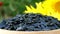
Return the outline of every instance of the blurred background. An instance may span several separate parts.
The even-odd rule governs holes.
[[[26,10],[26,7],[24,6],[29,6],[32,5],[35,9],[36,7],[35,3],[37,2],[38,3],[44,1],[42,0],[0,0],[0,21],[5,18],[13,17],[18,14],[23,14],[24,10]]]

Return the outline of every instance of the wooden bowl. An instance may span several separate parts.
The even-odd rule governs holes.
[[[48,31],[12,31],[0,29],[0,34],[60,34],[60,29]]]

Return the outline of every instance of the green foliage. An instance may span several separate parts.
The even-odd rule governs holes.
[[[4,17],[5,18],[15,16],[17,14],[21,14],[25,11],[23,10],[26,10],[26,6],[25,8],[26,5],[30,6],[31,5],[36,8],[36,7],[35,3],[38,2],[38,3],[44,0],[0,0],[0,2],[3,2],[4,3],[3,6],[0,7],[0,16]]]

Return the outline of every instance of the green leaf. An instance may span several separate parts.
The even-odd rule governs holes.
[[[11,11],[14,11],[15,10],[13,6],[12,5],[11,3],[9,6],[9,7]]]

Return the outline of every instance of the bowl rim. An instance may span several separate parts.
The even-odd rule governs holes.
[[[0,29],[0,34],[60,34],[60,29],[48,31],[12,31],[8,30]]]

